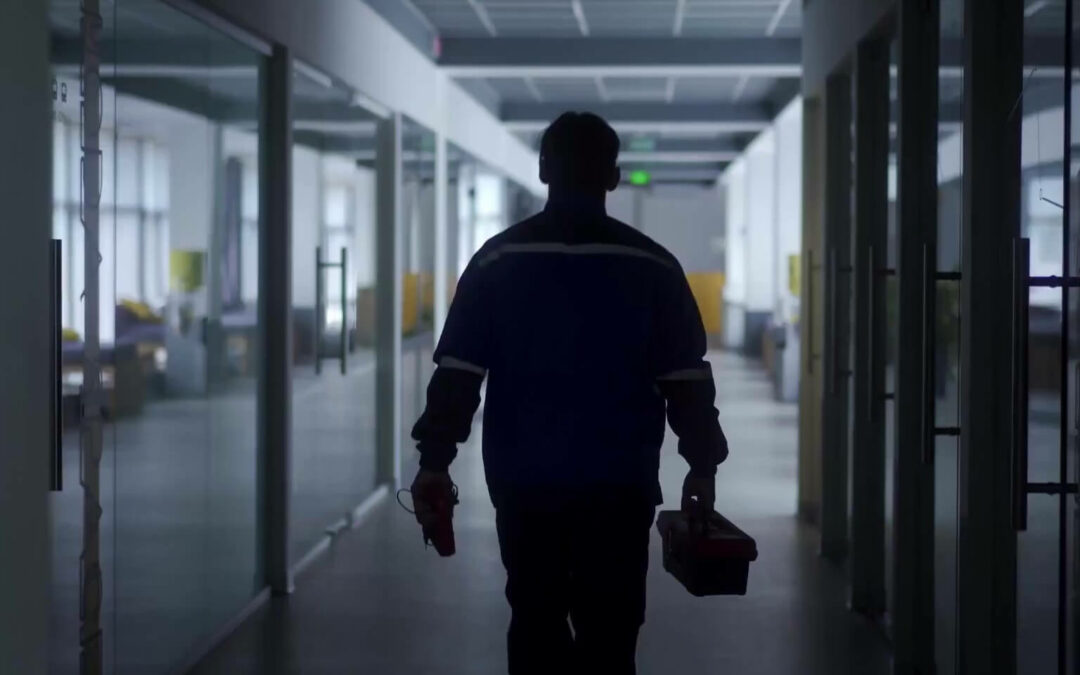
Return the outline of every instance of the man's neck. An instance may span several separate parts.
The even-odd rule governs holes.
[[[606,195],[602,193],[590,193],[571,191],[553,191],[549,191],[547,207],[549,209],[587,213],[606,213]]]

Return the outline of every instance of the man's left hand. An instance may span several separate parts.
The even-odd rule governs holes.
[[[713,511],[715,500],[715,475],[696,473],[691,470],[684,480],[681,504],[682,511],[687,514],[706,516]]]

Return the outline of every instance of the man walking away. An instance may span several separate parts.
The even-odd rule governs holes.
[[[565,113],[546,130],[541,143],[540,178],[550,189],[545,210],[490,239],[471,260],[459,283],[435,357],[438,366],[429,385],[427,407],[412,432],[422,456],[413,494],[452,489],[447,469],[469,434],[484,377],[488,378],[483,426],[483,459],[508,581],[506,593],[513,612],[508,637],[509,673],[598,673],[617,675],[634,674],[637,636],[644,619],[649,532],[661,496],[658,475],[666,415],[690,469],[683,486],[682,509],[712,510],[716,467],[728,454],[714,404],[715,391],[700,314],[679,263],[668,251],[631,227],[606,215],[605,196],[619,184],[619,138],[608,124],[593,114]],[[418,501],[418,519],[424,524],[436,515]]]

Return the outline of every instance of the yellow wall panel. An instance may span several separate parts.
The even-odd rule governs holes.
[[[724,274],[720,272],[696,272],[687,274],[687,279],[700,311],[706,332],[712,335],[718,335],[722,333],[723,302],[723,293],[725,282]]]

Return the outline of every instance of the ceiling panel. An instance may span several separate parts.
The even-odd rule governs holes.
[[[596,82],[592,79],[572,78],[534,78],[534,82],[544,101],[555,102],[578,102],[589,103],[601,101],[599,90]]]
[[[504,101],[532,101],[537,100],[537,96],[524,78],[488,78],[488,82],[492,87]]]
[[[742,90],[738,100],[746,102],[749,101],[759,101],[765,98],[772,93],[778,81],[772,78],[760,77],[747,78],[742,86]]]
[[[512,77],[489,78],[485,81],[503,102],[573,102],[591,104],[604,102],[656,102],[670,100],[674,103],[749,103],[767,98],[774,90],[778,82],[775,78],[726,76],[722,77],[605,77],[598,80],[587,78],[534,78],[530,80]]]
[[[668,77],[608,77],[602,79],[604,90],[609,101],[649,101],[666,100],[668,88]]]
[[[414,4],[443,35],[469,37],[489,35],[489,31],[484,25],[480,17],[470,4],[464,0],[411,0]]]
[[[776,36],[798,36],[801,24],[801,0],[685,0],[680,22],[678,12],[679,0],[580,0],[585,27],[589,35],[604,36],[764,36],[772,25]],[[520,35],[573,37],[582,35],[582,26],[574,12],[572,0],[411,0],[445,37],[463,37],[494,34],[505,36]],[[782,5],[785,9],[777,20],[777,14]]]
[[[674,100],[681,102],[706,102],[711,101],[724,102],[732,100],[740,79],[739,77],[685,77],[676,79]]]

